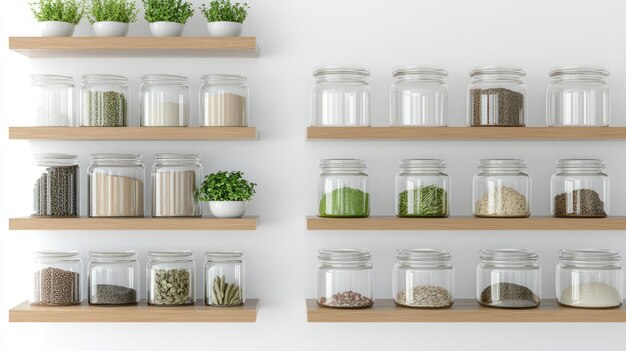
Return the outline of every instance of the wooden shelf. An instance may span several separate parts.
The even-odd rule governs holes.
[[[37,217],[9,218],[9,230],[256,230],[258,223],[258,217],[254,216],[249,217],[221,219],[223,218],[153,218],[149,217],[137,218],[95,218],[83,217],[71,218]]]
[[[85,57],[258,57],[258,50],[255,37],[209,37],[204,37],[9,37],[9,49],[31,58],[62,58]]]
[[[172,307],[147,306],[145,302],[132,306],[91,306],[85,303],[77,306],[48,307],[31,306],[27,300],[9,311],[9,322],[141,322],[161,322],[165,323],[180,322],[192,322],[196,323],[215,322],[256,322],[259,303],[259,299],[247,299],[243,306],[231,307],[213,307],[205,306],[202,300],[197,301],[195,305],[190,306]]]
[[[538,308],[517,310],[492,308],[482,306],[472,299],[457,300],[451,308],[443,309],[418,309],[396,306],[391,299],[376,300],[374,305],[370,308],[349,310],[350,309],[337,309],[319,306],[314,299],[306,299],[308,322],[487,322],[492,323],[511,322],[515,323],[538,322],[626,322],[626,307],[615,309],[584,309],[563,307],[557,304],[555,300],[544,300]]]

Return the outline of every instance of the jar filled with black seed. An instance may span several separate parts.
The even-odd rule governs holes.
[[[136,251],[90,251],[90,261],[88,267],[88,274],[89,304],[94,305],[130,305],[138,303],[139,299],[139,264]]]
[[[454,290],[454,270],[452,265],[450,253],[444,249],[404,249],[397,252],[397,261],[393,269],[392,286],[394,302],[398,305],[417,308],[443,308],[452,306]]]
[[[81,104],[81,121],[80,126],[85,127],[123,127],[128,125],[128,97],[129,93],[126,77],[116,75],[96,74],[90,74],[82,76],[80,106]]]
[[[370,251],[363,249],[324,249],[319,251],[318,261],[319,260],[317,279],[317,288],[316,297],[318,305],[326,307],[350,309],[357,308],[364,308],[372,306],[374,302],[373,292],[374,288],[373,281],[373,267]]]
[[[147,286],[147,301],[149,305],[162,306],[181,306],[194,304],[195,300],[195,263],[192,251],[151,251],[149,254],[149,261],[146,268]]]
[[[605,172],[605,165],[603,161],[598,159],[561,159],[556,162],[557,172],[552,176],[551,183],[552,215],[556,217],[580,217],[597,218],[606,217],[609,212],[609,177]]]
[[[81,285],[81,281],[83,266],[79,253],[75,251],[41,251],[35,253],[35,269],[33,277],[33,283],[32,294],[29,300],[30,304],[41,306],[67,306],[80,304],[82,300]]]
[[[525,127],[525,115],[527,108],[527,88],[522,79],[526,73],[522,68],[511,66],[486,66],[472,69],[470,73],[472,81],[468,89],[468,124],[473,127],[487,126],[508,127]]]
[[[241,305],[245,302],[244,285],[244,263],[242,251],[211,251],[206,253],[206,261],[204,266],[205,304],[211,306],[236,306]]]
[[[78,157],[74,155],[64,154],[35,154],[34,159],[35,169],[33,191],[33,216],[40,216],[70,217],[79,215],[79,172]]]

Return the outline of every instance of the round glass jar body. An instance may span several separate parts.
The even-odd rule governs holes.
[[[342,126],[365,127],[370,125],[370,87],[367,81],[370,73],[366,68],[355,66],[339,66],[322,67],[315,69],[313,73],[316,81],[312,91],[312,118],[311,125],[316,126]]]
[[[195,300],[195,262],[191,251],[162,251],[160,252],[149,252],[149,261],[146,267],[147,287],[147,299],[149,305],[166,306],[181,306],[194,304]]]
[[[200,126],[213,126],[244,127],[248,125],[248,89],[246,77],[234,75],[211,74],[202,76],[202,83],[200,89]]]
[[[568,306],[584,308],[614,308],[622,305],[623,297],[623,273],[620,261],[620,254],[614,250],[602,249],[590,249],[574,250],[566,249],[561,251],[560,258],[561,260],[556,269],[556,295],[559,303]]]
[[[501,308],[530,308],[539,306],[541,293],[541,270],[538,264],[538,255],[536,251],[528,249],[487,249],[480,252],[481,263],[477,266],[477,300],[482,305]]]
[[[448,88],[444,80],[448,73],[444,68],[435,66],[417,65],[398,67],[392,74],[395,80],[390,89],[390,126],[446,126],[448,122],[448,111],[449,107]]]
[[[185,127],[189,126],[190,105],[190,95],[188,81],[188,77],[173,75],[164,75],[153,74],[141,76],[141,126],[146,127]]]
[[[84,127],[123,127],[128,125],[128,99],[129,91],[126,77],[115,75],[105,75],[93,74],[83,76],[81,86],[81,97],[80,101],[81,109],[81,120],[80,125]]]
[[[35,169],[33,179],[33,216],[69,217],[78,216],[80,208],[79,201],[79,183],[80,175],[78,161],[78,157],[74,155],[62,154],[35,154],[34,159]]]
[[[605,166],[602,160],[594,159],[562,159],[557,161],[557,172],[551,177],[551,183],[552,215],[556,217],[606,217],[609,213],[609,177],[604,171]]]
[[[155,154],[154,159],[154,164],[152,168],[152,216],[157,217],[193,217],[202,215],[202,210],[200,205],[196,200],[194,196],[195,190],[202,183],[203,171],[200,159],[200,155],[194,154]]]
[[[130,305],[138,303],[139,299],[139,263],[135,251],[93,251],[89,253],[90,257],[90,261],[88,267],[88,272],[89,304],[96,305]]]
[[[48,306],[64,306],[80,304],[82,300],[81,285],[81,281],[83,270],[83,264],[77,251],[42,251],[35,253],[35,269],[33,279],[33,285],[32,294],[29,301],[31,305]]]
[[[243,252],[239,251],[213,251],[206,253],[206,262],[204,268],[204,294],[205,304],[211,306],[235,306],[242,305],[245,301],[244,278],[244,269]]]
[[[525,71],[519,67],[507,66],[488,66],[471,69],[470,74],[472,81],[468,89],[468,124],[475,127],[484,126],[520,127],[525,126],[525,116],[527,108],[527,88],[522,79],[525,75]]]
[[[448,175],[444,173],[445,169],[445,164],[442,160],[434,159],[409,159],[402,160],[400,165],[401,171],[396,177],[396,195],[395,207],[396,215],[400,217],[447,217],[449,214],[450,200],[450,179]]]
[[[357,159],[327,159],[320,162],[321,173],[319,179],[319,210],[318,214],[322,217],[368,217],[370,212],[368,186],[368,176],[365,172],[366,165],[363,160]]]
[[[144,166],[140,155],[134,154],[92,154],[88,171],[89,217],[144,217]]]
[[[530,216],[530,198],[531,180],[529,175],[524,172],[526,165],[523,160],[513,159],[482,159],[479,164],[478,173],[473,176],[473,214],[478,217],[526,217]]]
[[[52,75],[39,74],[35,75],[31,75],[31,92],[33,99],[33,104],[29,106],[31,113],[31,120],[27,124],[35,126],[61,126],[67,127],[76,125],[74,114],[74,82],[72,77],[59,75]]]
[[[334,249],[326,250],[320,250],[318,258],[319,262],[317,280],[317,291],[316,296],[318,304],[326,307],[343,308],[362,308],[372,306],[374,302],[373,291],[374,286],[373,279],[373,266],[371,260],[371,255],[369,251],[361,249]]]

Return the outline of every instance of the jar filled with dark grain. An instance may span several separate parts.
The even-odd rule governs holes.
[[[79,216],[79,172],[78,157],[74,155],[64,154],[56,154],[48,153],[46,154],[35,154],[34,159],[35,171],[33,189],[33,216],[64,217]]]
[[[90,259],[88,267],[88,274],[89,304],[94,305],[130,305],[138,303],[139,299],[139,264],[136,251],[92,251],[89,253]]]
[[[605,172],[605,165],[603,161],[598,159],[561,159],[556,162],[557,172],[552,176],[551,183],[552,215],[556,217],[589,217],[593,218],[606,217],[609,213],[609,177]]]
[[[468,89],[468,124],[473,127],[489,126],[506,127],[525,127],[525,115],[527,108],[527,88],[522,79],[526,73],[522,68],[511,66],[486,66],[472,69],[470,73],[472,81]]]
[[[41,306],[64,306],[80,304],[82,300],[81,285],[83,266],[79,253],[75,251],[41,251],[34,254],[35,268],[33,278],[32,294],[29,300],[30,304]]]

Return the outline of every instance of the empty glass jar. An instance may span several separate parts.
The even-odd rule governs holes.
[[[202,84],[200,88],[200,126],[215,126],[244,127],[248,125],[248,89],[246,77],[234,75],[216,74],[212,74],[202,76]]]
[[[370,125],[370,87],[367,81],[370,73],[367,69],[357,66],[334,65],[317,68],[313,72],[316,82],[312,91],[312,118],[311,125],[316,126],[340,126],[363,127]]]
[[[404,306],[420,308],[442,308],[453,305],[454,283],[454,271],[451,261],[450,253],[443,249],[409,249],[407,250],[398,250],[396,263],[393,270],[393,280],[392,287],[395,304]]]
[[[318,190],[319,196],[319,216],[324,217],[368,217],[370,212],[368,186],[368,176],[365,172],[366,165],[363,160],[357,159],[327,159],[321,161],[320,167],[321,171]]]
[[[77,251],[41,251],[35,253],[35,269],[33,279],[33,285],[32,294],[29,301],[31,305],[50,306],[64,306],[80,304],[82,300],[81,285],[81,280],[83,272],[83,264]]]
[[[96,305],[130,305],[138,303],[139,299],[139,264],[136,251],[93,251],[89,253],[90,257],[90,261],[88,267],[89,280],[88,284],[89,292],[89,304]]]
[[[201,206],[196,200],[194,196],[196,188],[202,183],[203,172],[199,154],[176,154],[162,153],[154,155],[154,164],[152,168],[152,216],[159,217],[187,217],[202,216],[202,211]]]
[[[188,81],[188,77],[175,75],[153,74],[141,76],[141,126],[148,127],[184,127],[189,126],[190,104],[190,97]]]
[[[450,195],[450,178],[445,172],[445,164],[442,160],[434,159],[407,159],[401,161],[400,167],[401,171],[396,177],[396,199],[395,204],[396,215],[400,217],[446,217],[449,215]]]
[[[374,287],[373,278],[373,266],[371,260],[371,255],[368,250],[360,249],[324,249],[319,251],[318,258],[319,262],[317,278],[317,291],[316,296],[318,304],[322,306],[338,308],[362,308],[372,306],[374,302],[373,291]]]
[[[181,306],[194,304],[195,300],[195,263],[192,251],[151,251],[149,254],[149,261],[146,267],[147,287],[148,304],[160,306]]]
[[[127,78],[122,76],[114,75],[92,74],[82,76],[81,91],[81,126],[108,127],[128,126],[128,91]]]
[[[395,126],[446,126],[448,122],[448,88],[444,80],[448,73],[443,67],[424,65],[409,65],[396,68],[392,74],[395,80],[390,89],[390,125]]]
[[[526,217],[530,216],[530,198],[531,180],[529,175],[524,172],[526,164],[523,160],[515,159],[484,159],[479,162],[478,173],[473,176],[473,214],[478,217]]]
[[[32,104],[29,105],[32,120],[28,124],[36,126],[63,126],[67,127],[76,125],[74,115],[74,82],[72,77],[60,75],[35,74],[30,76],[31,80]]]
[[[206,253],[206,262],[204,268],[205,292],[204,297],[206,305],[213,306],[233,306],[242,305],[245,301],[244,278],[244,264],[242,251],[212,251]]]
[[[145,173],[141,155],[135,154],[92,154],[88,171],[89,217],[144,217],[144,179]]]
[[[79,181],[80,175],[78,161],[78,157],[74,155],[62,154],[38,154],[34,155],[35,172],[33,180],[34,185],[32,189],[33,199],[33,216],[69,217],[78,216],[80,207],[79,202]]]
[[[552,215],[558,217],[606,217],[609,213],[609,176],[604,172],[605,166],[604,161],[597,159],[562,159],[557,161],[557,172],[552,176],[551,183]]]
[[[527,88],[522,79],[526,74],[524,70],[518,67],[510,66],[487,66],[471,69],[470,74],[472,81],[468,89],[468,122],[470,126],[490,126],[513,127],[525,126],[525,116],[527,108]]]

